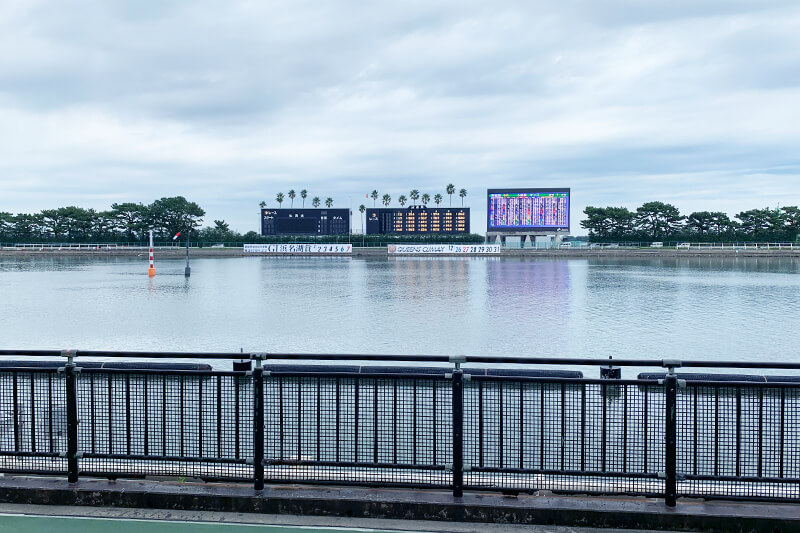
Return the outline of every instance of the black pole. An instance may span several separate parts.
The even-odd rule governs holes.
[[[189,243],[190,235],[190,230],[187,230],[186,239],[186,258],[185,277],[190,277],[191,270],[189,264],[189,251],[190,241]]]
[[[668,507],[676,507],[677,487],[676,458],[677,452],[677,378],[674,372],[674,368],[670,367],[665,380],[666,392],[666,401],[665,410],[666,414],[665,427],[665,467],[666,471],[665,482],[665,502]]]
[[[463,371],[457,366],[453,373],[452,386],[452,405],[453,447],[453,497],[463,497],[463,475],[464,471],[463,456],[463,429],[464,419],[463,396]]]
[[[65,366],[66,388],[67,428],[67,459],[68,483],[76,483],[78,480],[78,418],[77,395],[77,373],[76,366],[73,359],[75,351],[66,350],[64,353],[69,360]]]
[[[250,357],[255,359],[255,366],[253,370],[253,388],[254,424],[253,428],[254,448],[254,456],[253,460],[254,470],[254,488],[258,491],[263,490],[264,486],[264,408],[263,404],[264,392],[263,369],[262,364],[263,354],[254,354]]]

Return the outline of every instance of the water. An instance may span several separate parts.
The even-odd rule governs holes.
[[[0,256],[0,344],[4,348],[235,351],[445,354],[598,357],[640,357],[721,360],[797,360],[800,317],[800,260],[788,258],[544,259],[481,258],[397,258],[377,260],[287,257],[199,258],[192,261],[192,277],[184,278],[184,261],[156,260],[157,277],[147,278],[147,258],[105,258]]]

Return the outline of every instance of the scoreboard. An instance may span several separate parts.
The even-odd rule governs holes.
[[[488,189],[487,217],[487,230],[499,229],[510,230],[569,230],[570,188],[560,189]]]
[[[412,206],[407,208],[373,208],[367,209],[366,234],[419,234],[442,233],[470,233],[470,215],[469,208],[430,208],[423,206]]]
[[[262,236],[283,235],[327,235],[346,234],[350,232],[350,209],[324,209],[304,208],[290,209],[261,209],[261,232]]]

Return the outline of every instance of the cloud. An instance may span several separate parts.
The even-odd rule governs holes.
[[[573,231],[585,205],[638,205],[653,198],[673,202],[684,211],[712,208],[732,212],[766,205],[800,203],[800,105],[799,7],[793,2],[603,2],[421,2],[352,4],[347,2],[74,2],[5,2],[0,13],[0,210],[20,212],[73,204],[104,209],[113,201],[150,201],[161,196],[181,194],[203,205],[211,219],[224,219],[241,232],[257,228],[257,204],[291,188],[335,199],[336,205],[356,207],[373,187],[396,198],[414,187],[434,195],[451,182],[468,189],[475,232],[485,230],[484,189],[505,186],[570,186],[573,191]]]

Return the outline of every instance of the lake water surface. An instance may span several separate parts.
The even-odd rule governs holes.
[[[723,360],[800,360],[800,260],[785,258],[544,259],[493,258],[395,258],[378,260],[292,257],[200,258],[192,261],[192,277],[185,279],[183,260],[156,260],[157,277],[147,278],[147,258],[0,257],[0,344],[2,348],[226,351],[311,352],[609,357],[638,357]]]

